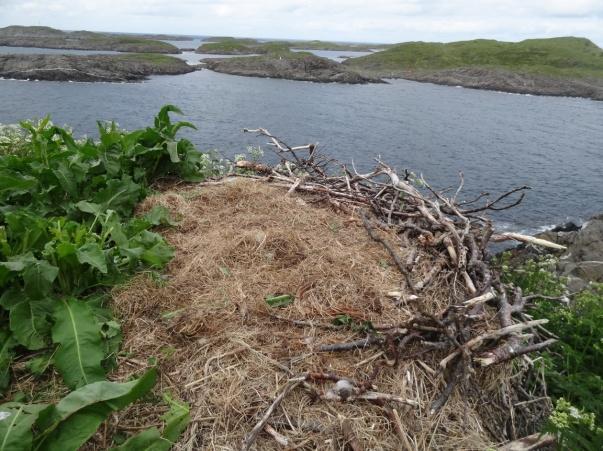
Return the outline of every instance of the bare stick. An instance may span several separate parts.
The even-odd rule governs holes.
[[[274,438],[276,442],[280,444],[282,446],[286,447],[290,444],[288,438],[281,434],[268,424],[264,425],[264,430]]]
[[[541,449],[545,447],[549,447],[556,443],[556,437],[551,434],[536,433],[529,436],[508,443],[497,450],[502,451],[531,451]]]
[[[408,272],[404,263],[396,252],[387,241],[376,233],[369,220],[365,213],[361,211],[360,214],[363,224],[369,235],[373,240],[378,242],[382,244],[386,249],[396,264],[401,273],[404,275],[409,289],[414,291],[414,288]]]
[[[470,340],[462,346],[467,349],[473,349],[487,340],[500,338],[512,334],[516,333],[529,328],[535,327],[539,325],[548,323],[548,319],[542,319],[538,320],[535,320],[523,323],[519,323],[493,331],[487,332]],[[440,367],[445,368],[449,362],[462,353],[461,350],[457,349],[452,353],[440,362]]]
[[[307,376],[305,375],[292,379],[290,379],[282,391],[275,399],[262,418],[250,432],[244,438],[241,449],[244,451],[248,451],[256,440],[259,433],[266,425],[270,417],[286,396],[295,388],[302,383],[306,381]]]
[[[381,343],[382,339],[372,336],[370,336],[363,339],[345,343],[339,343],[324,345],[319,346],[316,350],[319,352],[329,352],[346,351],[358,349],[363,349],[370,346],[374,344]]]
[[[559,250],[563,250],[567,249],[567,247],[550,241],[530,236],[512,232],[504,232],[506,233],[496,234],[492,235],[492,241],[498,242],[510,240],[513,240],[535,245],[549,248]]]

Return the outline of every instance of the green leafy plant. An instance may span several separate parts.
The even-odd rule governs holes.
[[[162,433],[155,427],[150,428],[130,438],[118,447],[112,448],[112,451],[168,451],[187,426],[190,420],[189,409],[187,405],[175,400],[168,394],[164,394],[164,401],[170,406],[169,411],[161,417],[165,424]]]
[[[80,448],[96,431],[101,424],[111,413],[121,409],[148,393],[156,382],[156,370],[152,369],[139,379],[125,383],[102,381],[89,384],[72,392],[55,404],[51,405],[41,404],[26,404],[13,402],[0,405],[0,451],[8,450],[15,451],[43,450],[54,451],[74,451]]]
[[[265,298],[266,303],[271,307],[285,307],[293,303],[295,299],[294,295],[287,294],[282,295],[270,295]]]
[[[339,314],[332,320],[332,324],[338,326],[346,327],[357,332],[369,333],[373,333],[375,330],[373,324],[369,321],[359,321],[346,314]]]
[[[589,451],[600,451],[603,447],[603,427],[596,424],[596,417],[594,413],[587,413],[582,410],[577,408],[563,398],[559,398],[556,403],[555,410],[551,415],[547,424],[546,432],[552,433],[557,436],[557,441],[559,449],[572,450],[578,450],[583,449]]]
[[[0,129],[0,341],[0,391],[10,387],[11,365],[16,357],[26,358],[32,351],[36,354],[25,366],[37,377],[52,367],[57,369],[68,387],[75,390],[55,406],[15,403],[3,405],[4,418],[0,419],[0,449],[52,449],[76,449],[88,439],[110,412],[123,407],[150,389],[147,375],[139,381],[146,389],[132,383],[117,385],[104,381],[106,372],[114,363],[121,338],[120,327],[106,307],[108,290],[138,271],[158,271],[173,257],[173,250],[153,228],[174,225],[166,207],[156,207],[143,216],[134,217],[134,208],[147,194],[152,183],[160,178],[171,177],[191,181],[200,180],[221,170],[212,158],[196,150],[190,141],[175,137],[181,128],[195,128],[189,122],[171,122],[170,113],[182,113],[175,107],[167,104],[156,116],[154,126],[131,132],[120,130],[115,123],[99,123],[99,140],[75,139],[70,130],[55,126],[48,117],[36,123],[23,122],[21,131],[16,132],[14,127]],[[164,433],[162,440],[175,441]]]
[[[542,358],[549,393],[557,402],[557,407],[549,423],[549,430],[557,432],[563,449],[601,449],[603,416],[603,285],[594,285],[590,288],[576,295],[568,307],[543,299],[536,301],[530,312],[536,319],[543,318],[549,319],[547,328],[560,339],[548,352],[543,353]],[[508,256],[502,256],[503,281],[521,287],[525,294],[540,294],[546,296],[558,296],[566,290],[563,281],[552,272],[556,261],[550,257],[530,261],[514,266],[510,262]],[[593,423],[593,427],[585,427],[584,418]],[[564,417],[568,421],[559,421]]]

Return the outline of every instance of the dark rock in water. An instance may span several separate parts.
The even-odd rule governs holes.
[[[68,55],[46,54],[37,55],[25,54],[11,54],[9,55],[0,55],[0,77],[27,80],[69,81],[96,82],[103,81],[107,82],[140,81],[151,75],[174,75],[188,73],[196,70],[181,59],[164,55],[135,54],[121,55]]]
[[[577,224],[572,221],[569,221],[565,223],[554,227],[549,231],[552,232],[574,232],[580,230],[582,226],[577,225]]]

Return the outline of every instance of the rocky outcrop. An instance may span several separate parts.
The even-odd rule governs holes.
[[[538,237],[567,246],[567,250],[559,254],[558,273],[562,276],[567,278],[570,291],[577,291],[586,287],[589,282],[603,283],[603,213],[592,218],[581,227],[569,224],[564,227],[557,227],[549,231],[539,234]]]
[[[603,283],[603,213],[592,218],[581,226],[571,223],[564,224],[535,236],[568,247],[563,251],[552,251],[548,248],[545,252],[540,248],[536,249],[530,246],[521,245],[511,251],[514,263],[520,263],[528,259],[538,257],[544,253],[553,254],[560,259],[557,265],[557,273],[567,279],[568,289],[572,292],[579,291],[587,287],[590,282]]]
[[[252,57],[218,58],[210,58],[202,60],[206,68],[218,72],[236,75],[253,77],[272,78],[329,83],[363,84],[370,83],[383,83],[382,79],[364,76],[346,68],[340,64],[331,60],[306,53],[283,52],[281,53],[270,53],[266,55]]]
[[[405,72],[395,77],[418,81],[453,86],[460,86],[475,89],[492,90],[513,93],[555,96],[578,97],[589,98],[595,100],[603,100],[603,79],[563,79],[538,75],[517,73],[496,69],[472,68],[462,68],[437,71]]]
[[[124,55],[93,55],[89,56],[75,55],[52,55],[48,54],[38,55],[20,54],[18,55],[0,55],[0,77],[16,79],[30,80],[69,81],[96,82],[103,81],[107,82],[140,81],[151,75],[174,75],[192,72],[196,69],[180,59],[163,55],[140,55],[136,54]]]

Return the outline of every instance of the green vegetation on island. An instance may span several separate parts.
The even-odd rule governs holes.
[[[587,39],[570,37],[531,39],[516,43],[491,40],[478,40],[444,43],[411,42],[395,45],[383,51],[362,57],[348,59],[344,64],[353,69],[381,77],[404,78],[414,80],[487,89],[496,89],[512,92],[590,97],[603,100],[603,50]]]
[[[353,67],[378,71],[436,70],[472,67],[485,67],[537,73],[542,75],[588,77],[592,76],[603,77],[603,50],[587,39],[582,38],[564,37],[547,39],[531,39],[516,43],[491,40],[478,40],[444,43],[413,42],[398,44],[386,50],[362,57],[351,59],[347,64]]]
[[[228,58],[207,58],[202,61],[206,68],[218,72],[243,76],[267,78],[276,78],[303,81],[308,81],[330,83],[330,82],[351,84],[382,83],[383,81],[377,78],[362,75],[332,60],[320,57],[308,52],[292,52],[287,47],[276,43],[268,43],[264,49],[264,54],[256,56],[247,56]]]
[[[270,48],[276,46],[287,49],[312,50],[355,51],[371,51],[376,48],[384,48],[384,45],[372,44],[356,44],[338,43],[315,40],[309,41],[285,41],[281,40],[271,41],[259,41],[255,39],[246,38],[218,37],[216,38],[208,38],[205,43],[200,46],[197,51],[198,53],[219,54],[229,55],[233,54],[237,55],[250,54],[264,54],[268,52]]]
[[[94,50],[143,53],[159,53],[176,54],[181,52],[178,48],[168,43],[130,35],[123,35],[82,31],[67,32],[47,27],[34,26],[30,27],[22,26],[9,26],[0,29],[0,46],[32,47],[62,49]]]

